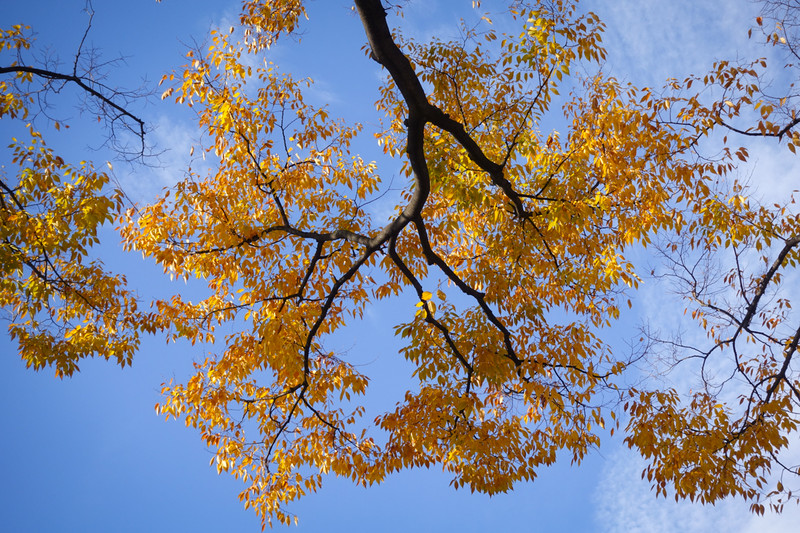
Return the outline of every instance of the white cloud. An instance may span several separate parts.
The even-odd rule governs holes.
[[[203,151],[200,147],[200,132],[194,123],[177,118],[178,112],[171,116],[161,115],[154,123],[153,130],[148,133],[148,142],[153,148],[154,156],[147,157],[143,165],[132,166],[127,173],[122,174],[118,169],[120,184],[130,199],[137,203],[145,203],[151,201],[166,188],[170,188],[186,177],[188,169],[191,167],[193,173],[205,176],[210,166],[203,158]]]
[[[595,517],[602,533],[706,533],[712,531],[724,531],[728,533],[794,533],[800,523],[800,508],[788,505],[782,515],[768,513],[763,516],[752,515],[748,510],[749,505],[742,501],[730,499],[719,502],[715,505],[702,505],[686,501],[676,502],[672,499],[657,498],[648,481],[640,477],[644,466],[644,460],[633,451],[620,446],[609,455],[595,492]]]
[[[747,31],[756,17],[757,6],[749,2],[720,2],[713,0],[698,0],[690,2],[642,2],[631,0],[620,0],[613,2],[586,1],[587,9],[596,12],[608,27],[603,41],[609,52],[609,72],[628,72],[630,81],[659,87],[668,76],[681,78],[690,74],[701,74],[708,70],[714,60],[735,58],[755,46],[756,42],[747,40]]]

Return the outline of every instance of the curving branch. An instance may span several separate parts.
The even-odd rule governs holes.
[[[462,123],[450,117],[440,109],[429,102],[421,83],[409,60],[398,47],[391,35],[386,19],[386,12],[379,0],[356,0],[355,3],[368,39],[372,58],[387,69],[408,107],[408,117],[405,122],[408,129],[407,151],[416,186],[414,197],[403,213],[403,226],[410,220],[414,222],[426,261],[435,265],[466,294],[474,298],[488,319],[503,335],[507,357],[519,366],[522,362],[516,354],[511,341],[511,334],[494,313],[486,302],[485,295],[466,284],[432,248],[428,240],[421,212],[421,208],[430,191],[430,178],[423,146],[425,124],[430,123],[449,133],[467,152],[471,160],[489,175],[493,183],[502,189],[514,207],[515,214],[525,218],[528,214],[523,205],[521,197],[505,177],[503,166],[489,159],[475,140],[467,131]],[[394,261],[413,284],[414,280],[402,265],[395,251]],[[392,239],[397,237],[402,227],[394,228],[386,227]],[[451,346],[457,358],[464,359],[455,348]]]
[[[145,149],[144,143],[145,133],[145,121],[125,108],[114,100],[114,96],[106,94],[101,90],[106,87],[96,88],[99,84],[75,73],[67,74],[46,69],[22,65],[11,65],[13,66],[0,67],[0,74],[6,74],[10,73],[19,74],[30,74],[46,80],[55,80],[73,84],[86,93],[100,102],[101,107],[108,107],[114,110],[117,114],[113,120],[116,120],[121,117],[127,117],[137,124],[138,128],[137,136],[141,139],[143,154]]]

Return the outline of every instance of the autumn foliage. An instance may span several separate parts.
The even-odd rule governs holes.
[[[97,356],[130,365],[142,332],[203,345],[204,358],[189,381],[165,383],[158,412],[195,428],[215,452],[214,465],[246,484],[240,498],[266,521],[290,522],[288,503],[319,487],[328,473],[368,486],[401,469],[438,465],[451,475],[453,485],[489,493],[506,492],[561,456],[577,462],[617,430],[650,461],[645,474],[658,492],[708,502],[741,494],[760,512],[794,497],[771,473],[798,474],[782,457],[797,429],[798,381],[793,360],[800,336],[782,276],[796,264],[800,230],[793,197],[778,205],[759,205],[734,178],[737,163],[749,160],[740,144],[754,136],[787,146],[793,152],[800,143],[791,101],[768,101],[759,78],[768,65],[719,62],[711,73],[655,90],[624,85],[603,72],[602,21],[568,0],[515,4],[502,15],[515,32],[499,33],[488,16],[462,27],[455,40],[416,41],[378,0],[354,0],[354,9],[363,24],[369,59],[354,49],[353,60],[376,61],[387,75],[375,99],[377,131],[336,119],[332,108],[311,106],[304,96],[312,81],[295,78],[267,60],[269,47],[301,27],[307,15],[301,0],[243,1],[239,26],[211,31],[207,47],[187,53],[187,65],[162,78],[163,98],[194,109],[212,171],[185,170],[186,178],[147,205],[131,206],[88,161],[72,166],[48,149],[38,130],[11,145],[11,162],[0,180],[0,302],[14,316],[8,329],[27,365],[69,377],[82,358]],[[657,250],[666,275],[678,280],[689,317],[708,335],[699,344],[629,332],[640,340],[640,357],[663,363],[667,352],[678,366],[701,360],[696,389],[685,391],[640,376],[632,355],[609,342],[607,333],[649,273],[633,262],[644,250]],[[378,300],[398,300],[415,296],[395,330],[416,383],[392,409],[371,419],[362,403],[370,378],[330,346]],[[125,249],[156,262],[171,278],[205,280],[206,295],[195,302],[180,294],[140,303],[122,278],[90,259],[101,224],[114,221]],[[11,60],[0,71],[1,119],[24,121],[31,102],[26,93],[43,74]],[[398,166],[386,170],[355,150],[372,141]],[[23,27],[0,34],[0,45],[14,52],[30,46]],[[369,208],[374,199],[396,188],[397,206],[387,219]],[[711,281],[702,269],[716,260],[731,272]],[[706,147],[720,135],[728,135],[718,153]]]

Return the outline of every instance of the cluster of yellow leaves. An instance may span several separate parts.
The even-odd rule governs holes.
[[[0,50],[22,50],[30,48],[30,40],[25,34],[25,32],[30,29],[26,26],[18,25],[13,25],[10,30],[0,29]]]
[[[108,190],[108,176],[96,170],[87,161],[73,167],[46,146],[40,133],[28,124],[28,140],[15,140],[9,147],[9,165],[3,167],[0,177],[0,305],[10,313],[9,335],[18,343],[20,356],[36,370],[52,366],[59,377],[68,376],[78,369],[81,358],[99,356],[113,360],[123,366],[130,363],[137,347],[139,331],[154,331],[151,321],[138,311],[135,296],[125,288],[125,278],[106,272],[100,260],[90,258],[90,250],[98,241],[98,231],[103,224],[111,221],[123,203],[120,193]],[[0,120],[25,119],[28,114],[24,85],[31,82],[30,74],[21,73],[16,76],[17,86],[7,81],[0,82]],[[17,26],[0,34],[0,50],[28,48],[29,44],[22,27]]]
[[[732,406],[723,404],[713,395],[706,392],[695,392],[685,401],[673,390],[668,391],[631,393],[631,401],[625,406],[631,416],[626,443],[640,450],[650,463],[642,475],[652,482],[657,493],[666,496],[671,490],[676,500],[686,498],[710,504],[728,496],[740,496],[753,502],[752,510],[763,514],[764,506],[758,502],[765,497],[780,496],[772,507],[779,512],[782,507],[781,497],[792,498],[791,492],[784,494],[782,483],[769,478],[775,466],[775,460],[789,444],[789,436],[799,429],[790,395],[779,393],[773,401],[755,403],[752,398],[742,397],[739,405],[750,403],[746,415],[737,414]]]
[[[19,118],[23,119],[27,117],[27,109],[22,96],[15,91],[11,82],[4,80],[0,80],[0,119],[14,119]],[[30,43],[25,34],[27,28],[20,25],[15,25],[9,30],[0,29],[0,52],[7,50],[11,50],[18,51],[30,48]],[[20,79],[24,76],[18,76]]]
[[[419,394],[409,394],[400,408],[381,419],[381,427],[390,432],[389,461],[393,468],[440,463],[456,475],[453,483],[492,493],[509,489],[514,481],[533,478],[537,467],[551,462],[554,450],[568,449],[578,461],[598,439],[591,429],[604,427],[600,410],[584,408],[625,365],[608,359],[604,346],[592,330],[609,324],[618,314],[614,291],[639,282],[623,251],[634,243],[646,244],[655,231],[682,226],[668,200],[696,186],[693,163],[681,159],[690,142],[683,131],[653,126],[664,104],[647,91],[638,91],[599,77],[588,80],[584,90],[564,107],[569,133],[563,142],[558,132],[542,133],[540,119],[548,110],[561,73],[567,73],[576,53],[595,60],[604,56],[598,45],[596,19],[592,14],[567,25],[570,10],[546,21],[540,11],[530,13],[520,42],[507,37],[495,55],[491,53],[495,35],[464,29],[461,42],[406,43],[421,79],[432,85],[430,99],[462,123],[486,153],[505,162],[504,171],[531,214],[522,222],[507,197],[477,168],[469,153],[447,133],[430,128],[426,153],[431,171],[431,194],[423,214],[429,232],[423,236],[400,234],[396,247],[414,273],[423,277],[432,258],[424,251],[423,239],[464,284],[480,292],[480,300],[492,307],[513,338],[515,365],[502,336],[480,305],[460,310],[443,300],[434,307],[427,301],[413,322],[399,326],[397,333],[412,340],[403,353],[414,365],[422,385]],[[379,104],[392,121],[380,140],[387,150],[398,154],[403,132],[404,105],[390,82]],[[395,287],[402,287],[404,274],[385,261]],[[436,418],[425,411],[436,405]],[[530,50],[548,50],[535,57]]]
[[[800,224],[794,194],[769,206],[747,196],[748,188],[731,176],[738,165],[751,159],[747,146],[729,147],[729,139],[761,138],[784,143],[792,154],[800,144],[800,134],[792,128],[798,123],[790,100],[765,94],[766,60],[760,59],[748,65],[719,61],[707,75],[671,83],[675,94],[667,121],[678,121],[691,128],[700,148],[705,137],[722,137],[723,147],[715,156],[697,162],[695,173],[709,177],[675,198],[682,208],[683,228],[668,246],[665,254],[687,302],[686,312],[705,334],[706,342],[669,341],[669,352],[683,364],[698,363],[693,390],[632,391],[626,409],[630,415],[626,441],[651,461],[644,474],[660,494],[712,503],[727,496],[740,496],[752,502],[751,511],[764,514],[767,500],[778,513],[786,502],[799,497],[781,481],[784,475],[798,476],[797,467],[783,461],[792,435],[796,435],[800,410],[800,382],[796,368],[796,353],[800,336],[796,315],[792,315],[793,285],[783,277],[799,264]],[[690,90],[694,84],[704,88],[696,94]]]
[[[30,143],[12,145],[13,159],[19,180],[14,186],[9,186],[4,174],[0,202],[0,263],[3,273],[0,289],[0,305],[12,310],[13,318],[8,331],[18,341],[21,356],[36,369],[53,365],[58,376],[69,375],[76,370],[79,358],[97,355],[114,359],[121,365],[129,364],[138,342],[136,332],[141,326],[137,322],[135,298],[125,290],[125,279],[105,273],[100,262],[87,260],[88,249],[98,242],[97,231],[100,225],[110,220],[120,201],[101,194],[109,178],[84,163],[78,168],[71,167],[45,147],[39,135],[32,131]]]
[[[363,407],[344,408],[352,396],[364,394],[367,378],[322,348],[315,336],[329,335],[363,310],[369,278],[357,273],[358,283],[344,288],[340,277],[358,262],[358,242],[339,238],[369,231],[364,202],[380,183],[372,165],[351,154],[348,147],[360,128],[329,119],[327,111],[307,105],[301,95],[309,80],[298,81],[266,62],[259,68],[242,66],[247,43],[263,29],[264,20],[289,24],[288,20],[273,14],[292,8],[289,3],[245,4],[243,18],[248,27],[243,43],[236,42],[234,33],[214,32],[207,53],[192,52],[182,77],[168,76],[166,82],[179,81],[163,94],[198,109],[199,123],[211,140],[218,165],[208,177],[191,175],[153,204],[128,214],[122,233],[127,246],[155,259],[171,276],[207,279],[210,296],[196,303],[178,297],[157,303],[160,315],[174,335],[194,342],[210,342],[219,324],[232,323],[242,330],[226,337],[224,353],[197,366],[197,375],[187,383],[165,386],[166,399],[159,411],[200,429],[206,443],[217,450],[215,465],[248,484],[240,497],[267,520],[289,521],[284,505],[320,485],[322,475],[329,472],[365,482],[377,449],[363,432],[345,431],[363,413]],[[317,320],[334,287],[342,300],[329,303],[325,320]]]
[[[207,176],[191,175],[153,204],[129,215],[122,230],[126,246],[156,260],[171,276],[207,279],[210,295],[196,303],[178,297],[158,303],[159,314],[176,336],[209,343],[222,323],[240,330],[226,337],[224,351],[202,363],[187,384],[167,384],[159,411],[199,429],[206,443],[217,450],[213,463],[247,483],[240,497],[266,520],[290,521],[285,504],[320,486],[322,474],[335,473],[369,485],[402,468],[439,464],[453,475],[453,484],[490,493],[507,491],[519,480],[530,480],[563,449],[577,462],[598,442],[605,415],[593,402],[613,385],[612,380],[626,365],[613,359],[596,332],[618,315],[617,292],[639,282],[623,251],[634,243],[647,243],[654,231],[681,225],[667,199],[694,185],[691,165],[680,158],[690,141],[683,130],[653,125],[664,104],[653,95],[598,76],[588,79],[564,107],[566,134],[541,132],[559,87],[571,74],[574,61],[601,61],[600,23],[593,14],[578,15],[572,1],[515,13],[523,32],[498,39],[493,30],[465,29],[461,41],[420,44],[397,37],[423,83],[430,87],[429,101],[457,121],[486,157],[498,162],[503,178],[495,182],[477,167],[468,146],[429,124],[425,132],[425,155],[430,177],[430,194],[414,225],[375,226],[364,206],[381,185],[374,167],[348,151],[361,128],[329,119],[327,111],[306,104],[301,93],[311,82],[295,80],[266,61],[259,68],[251,55],[293,29],[303,9],[299,2],[244,3],[243,33],[214,31],[207,51],[192,51],[184,72],[167,76],[164,96],[194,107],[219,165]],[[410,322],[396,326],[420,386],[371,425],[351,398],[365,393],[368,378],[325,349],[323,340],[359,316],[370,300],[395,296],[411,288],[421,301]],[[377,108],[388,116],[388,125],[376,138],[387,154],[402,155],[407,107],[391,79],[383,88]],[[401,199],[407,201],[416,194],[410,164],[404,163],[409,182]],[[421,285],[438,284],[437,301]],[[292,13],[283,23],[275,14]]]

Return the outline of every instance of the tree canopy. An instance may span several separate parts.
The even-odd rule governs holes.
[[[308,103],[312,80],[297,78],[270,61],[269,47],[301,34],[306,12],[302,0],[243,1],[237,25],[211,30],[207,43],[187,51],[187,64],[161,78],[163,97],[192,110],[203,137],[196,148],[206,162],[147,204],[134,204],[91,162],[68,163],[45,144],[45,135],[30,122],[26,139],[14,140],[0,180],[0,304],[10,314],[9,332],[27,366],[68,378],[86,357],[101,357],[125,366],[134,362],[141,334],[204,346],[194,377],[164,384],[158,412],[195,428],[214,453],[214,464],[245,483],[240,498],[267,523],[292,521],[290,502],[318,488],[329,473],[369,486],[402,469],[440,465],[456,486],[491,494],[507,491],[565,455],[576,462],[616,432],[648,460],[646,475],[657,493],[706,502],[741,495],[758,514],[798,498],[791,488],[800,471],[785,458],[797,430],[800,390],[795,355],[800,337],[791,284],[800,248],[800,220],[793,196],[762,203],[736,172],[755,138],[795,151],[800,144],[795,111],[796,7],[770,0],[752,32],[786,55],[787,66],[721,59],[710,72],[650,89],[623,83],[604,70],[603,23],[573,0],[511,2],[491,15],[475,0],[476,16],[447,38],[420,39],[403,32],[402,3],[353,0],[367,45],[342,61],[372,61],[383,75],[370,125],[346,122],[331,108]],[[69,84],[78,90],[114,140],[121,129],[138,139],[128,157],[146,158],[146,121],[126,110],[132,94],[111,88],[79,51],[71,71],[36,63],[29,28],[14,26],[0,32],[0,119],[26,123],[43,108],[42,98]],[[395,330],[415,382],[393,408],[374,417],[364,403],[370,376],[335,347],[378,301],[407,302]],[[631,352],[609,341],[610,334],[642,283],[653,276],[673,282],[701,336],[642,329]],[[194,302],[180,291],[145,302],[123,276],[106,268],[97,253],[99,229],[113,222],[124,248],[158,264],[169,278],[202,281],[206,293]],[[695,385],[686,391],[661,378],[687,367]],[[376,142],[384,157],[371,160],[359,152],[366,142]],[[388,213],[372,207],[388,198],[394,205]],[[655,269],[640,258],[645,255],[659,259]]]

